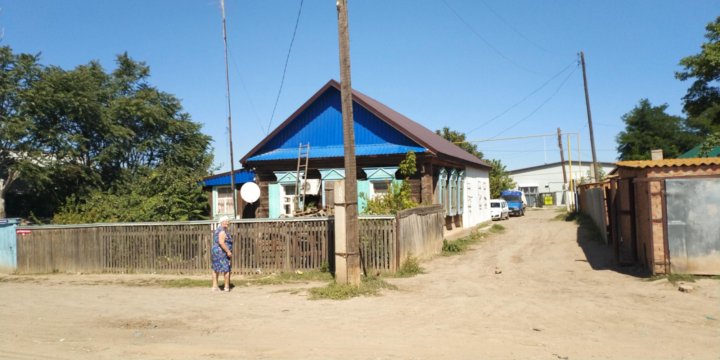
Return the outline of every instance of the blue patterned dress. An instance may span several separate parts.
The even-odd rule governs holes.
[[[211,251],[212,267],[213,271],[221,273],[231,272],[231,260],[219,244],[219,234],[224,231],[225,235],[225,243],[230,252],[232,252],[233,246],[232,238],[226,230],[221,225],[214,231],[213,238],[213,243]]]

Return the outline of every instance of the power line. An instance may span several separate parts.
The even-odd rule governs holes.
[[[304,0],[301,0],[293,32],[291,40],[285,62],[283,72],[279,89],[274,106],[272,112],[267,132],[269,133],[271,126],[277,107],[282,90],[284,83],[287,69],[293,44],[295,39],[300,19],[303,6]]]
[[[489,139],[493,139],[509,130],[513,128],[525,120],[529,118],[533,115],[552,99],[575,72],[577,68],[568,74],[568,75],[561,83],[555,91],[550,96],[531,112],[528,115],[514,123],[507,128],[501,131]]]
[[[445,5],[469,30],[487,46],[492,50],[499,56],[516,67],[522,70],[533,74],[537,74],[537,72],[531,70],[519,64],[511,59],[498,49],[494,46],[486,39],[475,30],[454,8],[453,9],[450,5],[446,0],[441,0]]]
[[[492,13],[514,32],[525,40],[544,52],[550,52],[526,36],[518,30],[508,21],[498,13],[490,6],[484,0],[480,0],[483,5]]]
[[[247,98],[256,121],[261,130],[267,135],[267,132],[262,123],[258,114],[250,93],[244,81],[239,69],[240,69],[235,59],[229,46],[228,47],[228,52],[231,62],[234,67],[235,72],[238,77],[239,81],[243,88],[247,96]]]
[[[497,119],[501,117],[524,102],[528,99],[533,95],[538,92],[563,73],[578,61],[574,60],[542,84],[519,101],[513,104],[500,113],[489,120],[465,133],[467,135],[487,125]]]

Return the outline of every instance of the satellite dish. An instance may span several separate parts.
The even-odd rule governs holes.
[[[248,182],[243,185],[240,192],[241,197],[245,202],[252,203],[256,202],[260,196],[260,188],[256,183],[252,182]]]

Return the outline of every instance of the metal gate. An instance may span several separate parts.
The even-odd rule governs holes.
[[[17,219],[0,219],[0,271],[14,271],[17,267],[17,253],[16,230]]]
[[[715,275],[720,275],[720,178],[704,178],[700,179],[666,179],[667,238],[671,273]]]

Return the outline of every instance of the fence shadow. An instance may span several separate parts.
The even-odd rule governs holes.
[[[648,270],[639,265],[625,266],[627,265],[619,265],[614,253],[614,249],[612,244],[605,244],[601,237],[597,228],[591,220],[587,221],[581,218],[577,230],[576,237],[578,246],[582,249],[586,259],[577,259],[574,261],[583,261],[588,263],[593,270],[608,270],[635,277],[644,278],[651,276]]]

